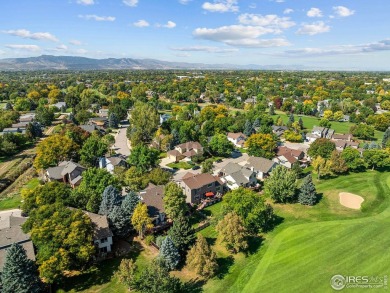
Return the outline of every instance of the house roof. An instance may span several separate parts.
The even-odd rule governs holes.
[[[247,136],[241,132],[236,133],[232,133],[230,131],[227,135],[227,137],[235,140],[239,138],[239,137],[243,137],[245,140],[247,137]]]
[[[108,160],[113,166],[117,166],[122,162],[126,162],[123,158],[115,156],[116,157],[109,157],[105,159]]]
[[[241,170],[244,167],[236,163],[230,162],[224,167],[220,170],[220,171],[225,174],[231,174]]]
[[[171,150],[166,153],[169,155],[176,156],[176,157],[181,155],[181,153],[177,150],[173,149],[175,150]]]
[[[191,173],[189,173],[193,176],[188,175],[188,173],[183,176],[182,181],[183,183],[191,189],[197,189],[214,182],[219,182],[217,183],[222,184],[222,181],[217,177],[207,173],[204,173],[195,175]]]
[[[300,150],[291,149],[287,147],[283,146],[279,146],[277,149],[277,153],[276,151],[277,156],[288,154],[289,154],[294,157],[298,157],[305,153],[304,152]]]
[[[245,165],[245,166],[253,168],[255,171],[259,171],[263,173],[267,173],[270,172],[275,163],[272,161],[265,158],[259,157],[250,156],[247,161]]]
[[[288,162],[292,164],[298,161],[297,160],[297,159],[289,153],[285,153],[279,156],[278,157],[279,161],[280,159],[281,158],[285,158]]]
[[[75,185],[77,185],[82,179],[82,175],[81,177],[80,175],[76,177],[70,181],[70,184]]]
[[[177,145],[176,148],[182,148],[182,149],[184,148],[188,150],[189,149],[202,149],[202,145],[198,142],[197,142],[189,141],[191,142],[187,142],[182,144]]]
[[[197,155],[196,151],[192,149],[192,150],[184,152],[182,155],[184,155],[186,157],[190,158],[196,155]]]
[[[332,140],[332,141],[335,145],[337,148],[345,148],[347,142],[344,140]]]
[[[91,220],[93,227],[93,239],[94,241],[113,236],[112,231],[110,230],[107,216],[93,213],[85,211],[83,211]]]
[[[162,185],[156,186],[152,184],[149,184],[149,185],[145,190],[140,192],[141,200],[147,205],[148,209],[149,216],[154,217],[161,213],[165,212],[163,201],[164,191],[164,186]]]
[[[77,163],[70,161],[64,161],[60,163],[59,166],[63,166],[63,170],[61,171],[61,175],[64,176],[72,172],[76,169],[80,169],[82,171],[86,170],[86,168]]]
[[[98,130],[98,129],[95,124],[91,124],[93,125],[79,125],[79,127],[88,132],[91,133],[96,130]]]
[[[351,138],[353,136],[350,134],[334,134],[333,137],[333,139],[343,140],[347,140]]]
[[[6,255],[6,250],[14,243],[19,243],[26,251],[27,257],[32,260],[35,260],[35,255],[33,245],[29,235],[23,232],[21,226],[27,219],[22,217],[15,217],[11,215],[3,221],[7,223],[1,226],[5,228],[0,229],[0,270],[2,269],[5,261]]]
[[[225,178],[230,176],[234,181],[234,183],[238,184],[239,185],[245,184],[249,182],[249,178],[248,180],[241,171],[242,170],[235,172],[227,175]],[[229,181],[228,179],[227,181]]]
[[[48,174],[49,178],[53,179],[58,180],[63,178],[62,174],[61,174],[64,168],[63,166],[57,166],[55,167],[51,167],[46,170],[47,174]]]

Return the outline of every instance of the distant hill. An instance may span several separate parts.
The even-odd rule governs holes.
[[[302,66],[292,66],[288,67],[275,65],[276,66],[244,65],[222,64],[184,63],[186,62],[170,62],[152,59],[113,58],[101,59],[95,59],[83,57],[43,55],[38,57],[16,58],[0,59],[0,71],[11,71],[46,70],[87,70],[122,69],[131,69],[135,70],[146,69],[228,69],[279,70],[279,69],[286,70],[293,69],[303,70]]]

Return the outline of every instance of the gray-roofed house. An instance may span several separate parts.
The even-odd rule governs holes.
[[[93,213],[85,211],[83,211],[91,220],[93,227],[93,241],[98,250],[99,254],[107,253],[112,251],[113,238],[113,234],[109,227],[109,224],[107,216]]]
[[[272,161],[265,158],[259,157],[250,156],[247,160],[239,164],[248,168],[254,172],[255,172],[256,176],[257,179],[261,180],[265,179],[276,165],[276,163]]]
[[[171,115],[170,115],[166,113],[165,113],[161,115],[160,116],[160,125],[167,121],[171,118]]]
[[[199,204],[203,199],[207,198],[211,198],[222,195],[224,191],[224,184],[222,180],[216,176],[206,173],[198,174],[196,175],[192,173],[188,172],[182,178],[178,183],[182,187],[183,191],[186,196],[186,202],[192,204]]]
[[[35,261],[35,254],[33,244],[29,234],[23,233],[21,226],[27,219],[23,217],[18,217],[10,215],[10,216],[0,218],[0,272],[2,269],[6,258],[7,250],[13,243],[17,243],[21,245],[25,250],[28,258]]]
[[[82,179],[82,174],[86,169],[86,168],[74,162],[70,161],[62,161],[58,166],[54,167],[48,168],[45,173],[45,177],[46,181],[58,181],[70,184],[72,188],[79,185]]]
[[[247,138],[248,137],[244,134],[240,132],[236,133],[230,133],[230,131],[227,135],[228,140],[233,143],[236,147],[240,147],[241,148],[243,147],[245,142]]]
[[[240,187],[248,187],[255,186],[257,182],[256,173],[248,168],[240,165],[236,163],[230,162],[223,168],[218,172],[218,177],[222,177],[222,181],[225,182],[227,187],[231,190],[236,189]]]
[[[181,160],[184,159],[188,161],[191,161],[192,157],[203,154],[203,149],[202,145],[198,142],[195,142],[192,141],[177,145],[173,150],[167,152],[168,157],[176,162]]]
[[[19,118],[19,122],[31,122],[35,120],[35,113],[27,113],[25,114],[20,116]]]
[[[310,143],[314,142],[316,139],[321,138],[331,139],[333,136],[335,131],[332,129],[322,127],[314,126],[311,133],[306,134],[306,138],[309,142]]]
[[[64,109],[66,109],[67,105],[66,102],[57,102],[57,103],[50,105],[53,107],[55,107],[61,111]]]
[[[273,125],[272,127],[271,125],[272,131],[273,133],[279,137],[282,136],[285,131],[289,129],[288,128],[287,126],[281,126]]]
[[[124,157],[120,156],[113,156],[111,157],[103,157],[99,158],[99,168],[104,169],[106,169],[109,173],[113,174],[114,172],[115,167],[121,167],[128,168],[129,166]]]
[[[164,223],[166,220],[166,216],[163,202],[164,190],[164,186],[160,185],[156,186],[156,185],[150,183],[146,189],[140,192],[140,197],[141,201],[147,205],[149,217],[153,218],[153,224],[158,225]]]

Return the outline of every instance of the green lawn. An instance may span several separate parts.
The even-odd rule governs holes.
[[[311,116],[298,115],[294,115],[295,121],[298,121],[301,116],[303,123],[303,124],[306,129],[310,130],[315,126],[319,126],[320,118],[315,117]],[[348,133],[350,132],[350,128],[354,125],[354,123],[348,122],[339,122],[331,121],[331,128],[335,130],[336,133]],[[286,124],[289,118],[289,115],[287,115],[283,112],[277,110],[277,114],[273,116],[275,120],[279,115]],[[384,133],[379,131],[375,131],[375,135],[374,137],[377,141],[381,141]]]
[[[186,162],[182,161],[175,163],[170,163],[166,165],[171,168],[183,169],[187,170],[192,168],[194,166]]]
[[[20,193],[17,193],[17,194],[11,197],[6,197],[2,199],[0,199],[0,210],[14,209],[15,208],[19,207],[21,204],[21,197]],[[39,179],[37,178],[33,178],[27,183],[26,184],[23,188],[32,189],[39,185]]]

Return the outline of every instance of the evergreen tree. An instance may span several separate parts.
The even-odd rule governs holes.
[[[160,252],[159,256],[165,261],[166,266],[169,270],[173,270],[178,266],[180,259],[180,255],[170,236],[167,236],[163,241],[160,248]]]
[[[299,125],[301,129],[304,129],[304,126],[302,118],[300,117],[298,121]]]
[[[172,220],[174,220],[180,216],[186,215],[185,214],[187,210],[186,197],[185,195],[184,195],[182,190],[177,184],[173,182],[169,182],[165,187],[164,189],[164,193],[163,202],[166,215]]]
[[[122,208],[121,206],[114,206],[112,210],[109,214],[108,217],[110,225],[110,227],[114,235],[120,237],[124,238],[125,237],[130,233],[132,227],[131,225],[130,218],[127,214]]]
[[[119,206],[121,203],[121,195],[118,189],[111,185],[107,187],[106,187],[103,193],[102,198],[98,214],[103,215],[109,215],[110,213],[114,208],[114,206]]]
[[[382,141],[382,148],[384,148],[389,144],[390,138],[390,127],[388,127],[384,133],[384,135]]]
[[[121,207],[124,212],[125,212],[127,217],[130,219],[136,207],[140,201],[140,199],[138,195],[135,192],[131,191],[124,197],[124,198],[122,201]]]
[[[312,180],[312,177],[309,173],[304,179],[301,186],[298,198],[298,202],[302,204],[303,205],[314,205],[317,201],[317,195],[315,186]]]
[[[211,249],[205,238],[202,234],[198,234],[198,236],[195,245],[193,245],[188,253],[187,260],[187,266],[201,276],[208,278],[212,277],[215,273],[218,267],[218,265],[215,252]]]
[[[175,129],[173,129],[171,133],[172,135],[172,139],[170,145],[170,149],[173,149],[176,145],[180,144],[180,136],[178,131],[175,127]]]
[[[27,293],[42,292],[40,280],[36,269],[33,261],[27,258],[26,252],[22,246],[18,244],[14,243],[7,250],[6,256],[3,269],[1,276],[1,281],[2,287],[1,292],[6,293]]]
[[[195,234],[193,229],[189,222],[187,217],[180,216],[175,220],[171,229],[169,230],[168,235],[172,240],[175,245],[179,251],[181,253],[185,252],[189,247],[189,246],[193,244],[195,239]]]
[[[251,124],[249,120],[246,120],[244,128],[244,132],[243,133],[247,136],[249,137],[253,132],[252,124]]]
[[[77,124],[77,122],[75,118],[75,115],[72,113],[70,113],[68,117],[68,119],[71,123],[76,124]]]
[[[270,116],[275,115],[275,109],[273,103],[269,108],[269,115],[272,115]]]
[[[276,119],[275,125],[276,124],[278,126],[284,126],[283,120],[279,115]]]
[[[295,171],[296,176],[298,179],[302,177],[303,171],[302,167],[300,165],[299,161],[297,161],[293,163],[291,169],[294,173]]]
[[[289,120],[288,120],[291,124],[295,122],[295,119],[293,114],[291,113],[289,117]]]
[[[110,129],[111,128],[118,128],[119,120],[115,113],[110,113],[108,121]]]
[[[4,109],[7,110],[12,110],[13,108],[10,102],[7,102]]]
[[[255,130],[255,129],[260,127],[261,126],[259,118],[257,118],[253,123],[252,128],[254,132]]]

